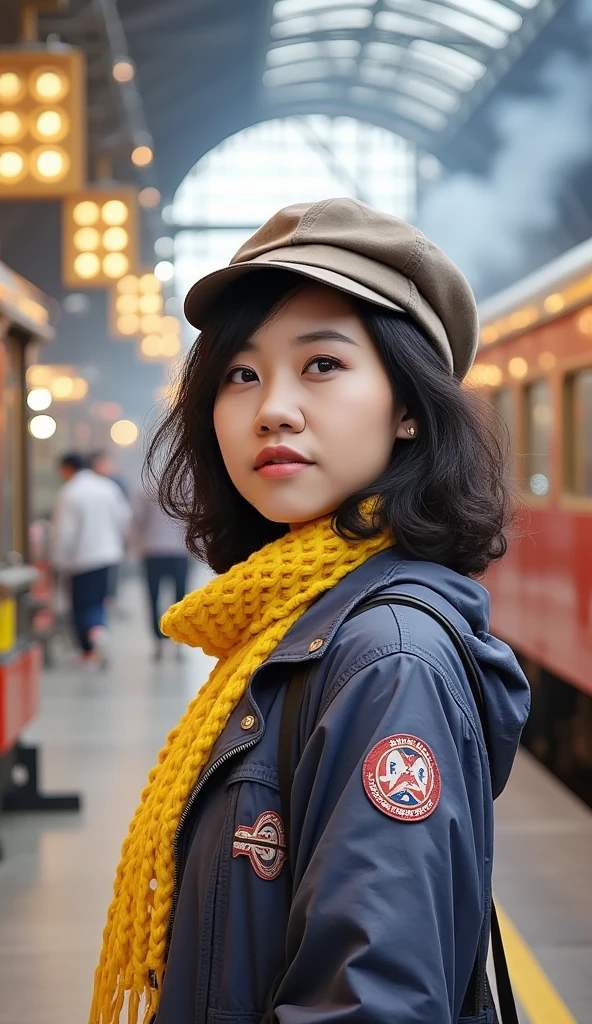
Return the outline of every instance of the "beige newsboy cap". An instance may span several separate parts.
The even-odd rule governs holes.
[[[445,358],[450,369],[462,379],[474,360],[479,338],[477,306],[471,289],[460,269],[415,227],[398,218],[374,209],[359,201],[346,198],[335,198],[312,203],[296,204],[282,209],[268,220],[234,255],[229,265],[202,278],[190,289],[185,302],[185,315],[192,325],[201,330],[207,310],[229,284],[243,274],[267,268],[283,268],[387,308],[406,312],[418,322]]]

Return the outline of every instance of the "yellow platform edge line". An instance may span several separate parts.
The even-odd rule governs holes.
[[[513,987],[532,1024],[578,1024],[530,950],[527,944],[506,913],[496,901],[497,911]]]

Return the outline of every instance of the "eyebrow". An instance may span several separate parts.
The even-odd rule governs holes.
[[[335,329],[320,329],[297,336],[290,343],[295,346],[304,345],[320,341],[335,341],[355,345],[359,344],[350,337]],[[250,338],[242,347],[241,351],[256,351],[257,346]]]

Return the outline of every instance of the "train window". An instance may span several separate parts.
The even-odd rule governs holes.
[[[500,388],[492,393],[491,400],[494,407],[497,413],[505,424],[507,428],[511,439],[514,433],[513,410],[513,396],[512,391],[508,388]]]
[[[575,374],[567,380],[567,394],[566,411],[568,419],[567,430],[568,445],[567,456],[568,487],[575,495],[592,496],[592,369],[585,369]]]
[[[552,417],[550,388],[548,380],[536,380],[525,389],[525,447],[526,453],[524,457],[525,474],[524,487],[530,494],[540,497],[548,494],[550,487],[550,452]]]

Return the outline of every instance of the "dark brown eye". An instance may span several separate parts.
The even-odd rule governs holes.
[[[307,365],[306,369],[309,373],[312,367],[316,365],[319,369],[311,371],[316,374],[325,374],[342,365],[337,360],[330,357],[320,356],[312,360]]]

